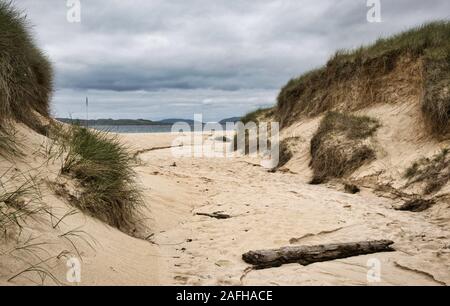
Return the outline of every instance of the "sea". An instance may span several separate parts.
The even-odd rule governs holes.
[[[172,125],[93,125],[88,128],[116,133],[170,133],[172,130]],[[228,129],[223,124],[223,130]],[[194,131],[194,127],[192,125],[190,130]]]
[[[171,132],[172,126],[170,125],[114,125],[94,125],[89,127],[98,130],[111,132],[118,133],[167,133]]]

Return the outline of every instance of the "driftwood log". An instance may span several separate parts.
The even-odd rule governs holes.
[[[261,269],[274,267],[278,267],[284,264],[294,263],[298,263],[305,266],[313,263],[333,260],[374,253],[395,251],[390,246],[395,242],[388,240],[378,240],[376,241],[369,241],[350,243],[329,244],[310,246],[291,246],[278,249],[252,251],[245,253],[242,257],[245,262],[252,265],[257,269]]]

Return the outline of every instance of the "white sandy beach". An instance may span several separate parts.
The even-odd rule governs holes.
[[[425,212],[416,213],[393,210],[398,201],[376,196],[370,189],[363,189],[360,194],[352,195],[333,185],[308,186],[309,171],[302,172],[307,166],[298,167],[307,157],[297,156],[285,168],[290,170],[271,173],[259,166],[259,160],[241,156],[230,158],[173,157],[170,147],[175,136],[168,134],[122,134],[119,138],[137,154],[139,161],[135,167],[138,182],[143,191],[146,208],[142,214],[142,220],[148,227],[147,240],[134,238],[93,218],[79,212],[63,217],[73,209],[44,182],[59,182],[59,161],[49,164],[44,168],[38,166],[46,159],[37,152],[26,156],[25,161],[15,164],[19,170],[36,169],[42,181],[43,200],[53,216],[43,215],[30,221],[19,236],[21,242],[11,241],[2,250],[15,250],[31,236],[36,243],[45,243],[44,250],[20,250],[2,255],[0,283],[6,285],[32,284],[42,282],[35,273],[27,273],[11,280],[7,279],[31,265],[46,268],[62,283],[72,285],[66,281],[68,257],[81,257],[81,285],[443,285],[450,284],[450,264],[448,257],[450,250],[449,220],[447,204],[437,205]],[[395,252],[360,256],[302,266],[296,263],[265,270],[252,270],[240,257],[249,250],[276,248],[285,246],[364,241],[375,239],[389,239],[394,241]],[[31,148],[45,147],[46,139],[23,128],[18,136]],[[367,282],[368,266],[374,259],[381,264],[381,282]],[[221,220],[196,214],[216,212],[228,213],[232,218]],[[64,219],[54,229],[51,225],[60,219]],[[48,277],[43,283],[54,284]],[[204,140],[215,138],[205,134]],[[4,162],[1,169],[11,167]],[[80,234],[64,236],[67,232]],[[49,262],[41,263],[44,258],[49,258]]]
[[[150,209],[153,247],[161,255],[151,259],[158,262],[158,284],[221,285],[367,285],[368,260],[374,258],[381,262],[382,279],[380,285],[441,285],[450,283],[450,267],[447,258],[450,251],[448,226],[444,220],[434,220],[425,214],[417,214],[392,210],[394,201],[373,195],[369,190],[353,196],[324,186],[313,186],[306,184],[305,175],[286,173],[269,173],[257,165],[258,161],[244,157],[230,158],[173,158],[170,149],[161,149],[140,154],[141,164],[136,168],[140,182],[145,188],[145,196]],[[398,252],[375,254],[315,264],[305,267],[295,264],[266,270],[248,271],[249,266],[242,261],[241,256],[246,251],[258,249],[275,248],[289,245],[361,241],[372,239],[392,239]],[[141,150],[169,146],[173,137],[169,134],[136,135],[121,135],[126,142]],[[230,214],[232,219],[220,220],[195,214],[219,212]]]

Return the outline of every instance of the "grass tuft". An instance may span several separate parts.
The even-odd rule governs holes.
[[[440,191],[450,180],[450,150],[446,148],[431,158],[423,158],[413,163],[405,172],[404,177],[408,179],[407,186],[410,186],[417,183],[424,183],[423,194],[430,194]]]
[[[53,74],[51,65],[48,59],[37,47],[32,37],[29,25],[24,14],[13,7],[10,2],[0,1],[0,123],[8,119],[13,119],[24,123],[34,129],[39,128],[40,124],[36,117],[36,113],[49,117],[49,100],[52,93],[52,86]]]
[[[142,203],[141,195],[134,181],[135,176],[131,165],[132,158],[128,151],[119,141],[116,136],[112,136],[106,132],[90,130],[77,126],[71,126],[69,131],[62,138],[66,144],[67,154],[61,170],[63,174],[70,175],[78,181],[82,190],[77,198],[72,197],[71,204],[93,216],[123,231],[128,232],[134,230],[135,212]]]
[[[241,122],[245,124],[252,122],[256,123],[256,124],[264,118],[271,116],[273,111],[273,108],[260,108],[256,110],[248,113],[240,119]]]
[[[0,124],[0,156],[6,159],[8,159],[12,157],[18,157],[22,156],[22,153],[20,149],[18,144],[15,139],[15,132],[12,127],[8,125],[8,127],[2,126]]]
[[[425,88],[426,88],[422,104],[422,112],[429,127],[433,135],[440,136],[448,134],[450,126],[449,127],[450,113],[450,55],[444,60],[430,61],[426,64],[424,73],[426,77],[425,82]],[[450,35],[448,39],[450,41]]]
[[[38,188],[35,183],[35,179],[19,172],[20,173],[11,173],[16,171],[12,169],[9,169],[0,175],[0,233],[2,237],[6,239],[11,236],[15,236],[17,232],[21,232],[26,224],[28,218],[32,218],[39,213],[44,212],[44,206],[40,204],[40,193]]]
[[[333,112],[329,112],[322,120],[318,130],[311,141],[311,153],[312,159],[310,165],[314,172],[314,176],[311,182],[313,184],[320,184],[332,178],[341,178],[351,173],[368,161],[375,159],[375,152],[365,140],[373,135],[380,126],[377,120],[369,117],[349,115]]]
[[[278,102],[275,110],[282,127],[288,126],[302,116],[310,117],[319,115],[328,111],[355,111],[379,102],[390,103],[397,101],[395,97],[412,95],[422,97],[422,109],[426,120],[429,124],[433,134],[441,134],[449,130],[450,104],[450,21],[436,21],[410,30],[388,38],[381,38],[371,45],[361,47],[355,50],[340,50],[331,58],[325,66],[311,71],[289,81],[282,89],[278,97]],[[385,90],[389,86],[393,86],[394,90]],[[402,76],[392,74],[394,71]]]

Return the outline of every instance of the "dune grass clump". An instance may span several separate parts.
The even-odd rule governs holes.
[[[18,144],[15,139],[14,131],[13,130],[11,126],[5,127],[0,125],[0,156],[6,159],[8,159],[12,157],[17,157],[22,155],[22,152],[21,152]]]
[[[274,108],[260,108],[256,110],[248,113],[240,119],[241,122],[245,124],[250,123],[248,122],[253,122],[257,124],[260,120],[267,117],[272,115],[273,109]]]
[[[359,116],[343,114],[335,112],[329,112],[322,120],[318,129],[311,141],[311,153],[312,159],[310,165],[315,173],[311,183],[315,184],[319,184],[333,178],[341,178],[351,173],[368,161],[375,159],[375,153],[367,139],[374,135],[380,125],[377,120],[366,116]]]
[[[44,54],[37,48],[32,37],[25,15],[13,7],[10,2],[0,1],[0,123],[10,119],[19,121],[24,123],[30,127],[35,128],[39,127],[39,121],[35,118],[36,113],[48,117],[49,115],[49,101],[52,91],[52,84],[53,74],[51,64]]]
[[[447,135],[450,129],[449,123],[450,125],[450,52],[445,59],[436,61],[429,62],[425,67],[424,74],[427,76],[425,80],[425,86],[426,90],[423,98],[422,109],[427,124],[434,135],[438,136]],[[448,39],[450,40],[450,35]]]
[[[448,123],[450,111],[450,21],[436,21],[390,37],[377,40],[374,44],[361,47],[355,50],[340,50],[331,58],[325,66],[311,71],[289,81],[282,89],[278,97],[278,103],[275,111],[282,127],[288,126],[302,116],[310,117],[319,115],[328,111],[353,111],[367,107],[375,103],[395,103],[398,96],[416,96],[422,98],[422,107],[425,118],[434,134],[438,134],[448,130]],[[393,86],[395,90],[389,91],[385,90],[388,86]]]
[[[39,203],[40,193],[37,186],[35,185],[34,178],[21,173],[13,174],[10,173],[14,170],[10,169],[0,175],[0,237],[7,239],[9,237],[15,237],[24,227],[28,218],[33,218],[36,214],[44,212],[44,207]]]
[[[423,193],[428,195],[437,192],[450,181],[450,150],[446,148],[431,158],[423,158],[413,163],[406,171],[404,177],[408,179],[407,186],[410,186],[414,184],[420,183],[424,184]]]
[[[126,148],[120,143],[116,136],[112,136],[106,132],[90,130],[77,126],[72,126],[68,132],[63,136],[67,152],[61,173],[70,175],[78,181],[82,190],[77,198],[70,203],[83,211],[123,231],[128,232],[133,229],[136,211],[142,204],[141,194],[134,181],[134,172],[131,164],[133,160]]]

